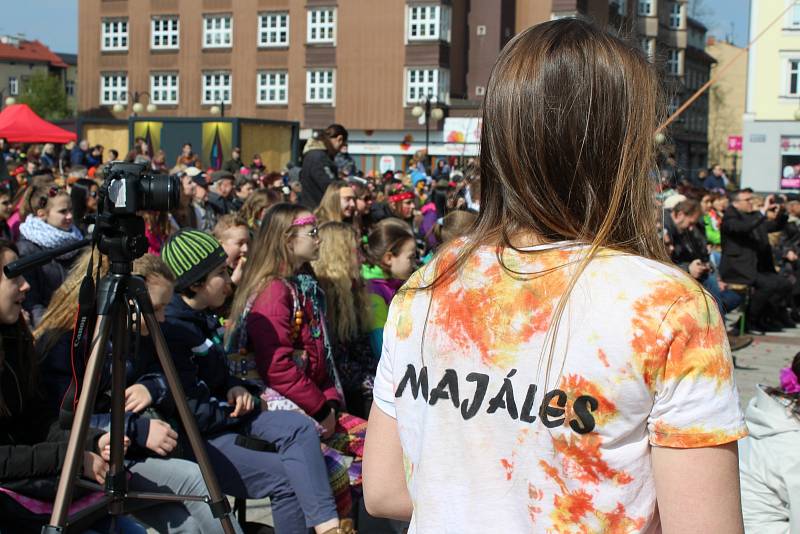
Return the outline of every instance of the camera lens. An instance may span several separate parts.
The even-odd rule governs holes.
[[[159,211],[169,211],[178,207],[180,196],[180,184],[177,177],[166,175],[152,175],[150,176],[143,176],[140,181],[141,187],[140,191],[141,195],[141,208],[146,210]]]

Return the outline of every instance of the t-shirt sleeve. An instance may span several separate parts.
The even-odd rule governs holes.
[[[395,404],[393,371],[397,345],[397,329],[400,312],[405,295],[402,290],[393,300],[389,309],[387,319],[383,331],[383,339],[381,355],[376,374],[373,391],[373,402],[385,413],[393,418],[397,419]]]
[[[660,327],[666,346],[666,354],[662,361],[663,367],[656,378],[654,403],[648,421],[649,440],[652,445],[678,448],[711,447],[735,441],[746,436],[747,432],[734,380],[732,360],[724,322],[712,297],[698,290],[678,299],[670,309]]]

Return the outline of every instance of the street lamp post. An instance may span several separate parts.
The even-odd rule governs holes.
[[[426,163],[429,159],[430,118],[439,122],[444,116],[444,112],[441,108],[432,106],[436,103],[436,99],[429,94],[425,96],[424,100],[420,102],[420,105],[415,106],[410,113],[416,118],[424,118],[426,132],[425,147],[425,153]]]
[[[132,92],[128,91],[127,93],[130,97],[133,103],[132,106],[132,113],[131,117],[135,117],[146,109],[147,113],[154,113],[158,108],[152,101],[151,94],[143,90],[142,92],[136,91]],[[124,112],[127,106],[119,102],[112,107],[114,112],[119,113]],[[150,102],[145,106],[139,101],[141,96],[147,96]]]
[[[225,108],[225,104],[224,100],[221,99],[218,105],[213,105],[210,109],[210,113],[213,115],[218,115],[222,118],[224,118]]]

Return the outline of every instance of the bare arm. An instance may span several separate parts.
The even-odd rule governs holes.
[[[363,462],[363,484],[365,504],[368,512],[374,516],[410,521],[413,508],[406,484],[403,456],[396,420],[385,413],[373,403],[368,424]]]
[[[738,450],[736,442],[714,447],[687,449],[652,447],[652,462],[655,479],[659,513],[664,534],[740,534],[744,532],[741,508],[738,463]]]

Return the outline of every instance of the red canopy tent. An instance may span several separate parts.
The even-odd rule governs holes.
[[[0,138],[4,138],[11,143],[49,143],[63,144],[77,139],[76,134],[61,128],[41,118],[25,104],[17,104],[5,107],[0,113]]]

